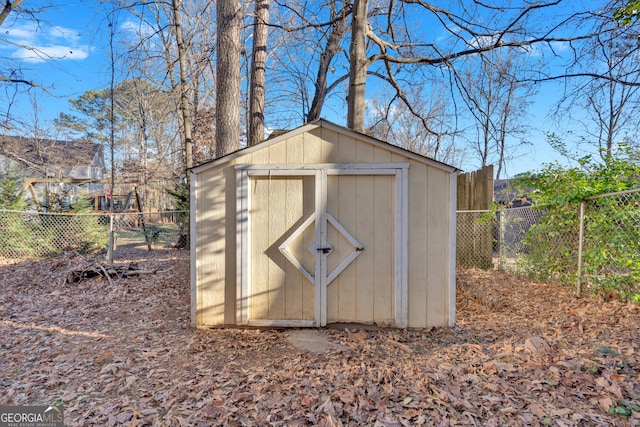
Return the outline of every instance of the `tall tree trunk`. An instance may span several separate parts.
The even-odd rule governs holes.
[[[350,81],[347,102],[348,104],[347,127],[356,131],[364,133],[365,101],[365,90],[367,71],[369,63],[366,54],[367,20],[368,0],[354,0],[353,13],[351,26],[352,36],[350,48],[350,71],[349,75]]]
[[[268,32],[269,4],[270,0],[255,0],[255,12],[252,57],[250,88],[250,102],[249,145],[256,145],[264,139],[265,120],[264,119],[265,97],[265,81],[267,50]]]
[[[172,4],[174,21],[175,36],[178,49],[178,55],[180,75],[180,82],[179,86],[180,94],[180,108],[183,121],[183,128],[185,155],[185,166],[187,170],[193,166],[192,153],[192,125],[191,112],[188,97],[187,75],[186,54],[187,47],[185,46],[182,34],[180,15],[180,8],[181,0],[172,0]],[[187,181],[189,178],[189,174],[187,171],[186,175]]]
[[[347,31],[347,17],[351,11],[351,3],[345,2],[342,7],[341,11],[339,12],[340,18],[333,23],[327,41],[325,48],[320,56],[315,84],[315,91],[313,100],[306,118],[307,123],[313,121],[319,118],[328,92],[327,83],[327,79],[331,63],[333,59],[340,50],[340,43],[344,37]],[[332,19],[338,18],[332,15]]]
[[[217,37],[218,43],[216,72],[217,70],[216,93],[216,157],[221,157],[239,148],[240,132],[240,109],[241,103],[240,80],[240,57],[241,53],[240,36],[241,14],[239,0],[218,0],[217,5]]]

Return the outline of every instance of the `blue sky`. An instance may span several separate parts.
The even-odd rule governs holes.
[[[25,78],[33,81],[46,90],[33,89],[20,95],[11,111],[14,116],[33,122],[34,110],[32,101],[35,97],[41,127],[47,127],[60,112],[69,111],[68,99],[77,97],[87,90],[106,88],[109,83],[108,28],[104,18],[104,6],[94,1],[79,2],[48,6],[38,15],[40,22],[16,20],[9,17],[2,27],[3,37],[12,43],[0,43],[0,57],[11,57],[20,64]],[[535,146],[522,150],[522,157],[509,163],[506,170],[508,177],[524,171],[541,168],[542,163],[557,161],[559,157],[546,142],[544,132],[531,132],[529,139]],[[541,87],[530,117],[531,128],[549,128],[545,115],[556,87],[550,84]],[[467,170],[475,169],[477,165],[471,162],[462,166]],[[29,7],[34,7],[38,2],[27,2]],[[19,46],[31,46],[33,50],[24,49]]]
[[[104,24],[96,13],[96,9],[101,7],[95,3],[80,2],[48,6],[50,3],[42,3],[44,7],[38,15],[39,21],[29,20],[17,20],[10,15],[2,27],[3,37],[10,43],[0,43],[0,57],[8,57],[20,66],[23,78],[39,85],[41,89],[32,89],[22,94],[12,112],[16,117],[31,118],[34,110],[31,99],[35,97],[39,112],[39,118],[44,121],[50,120],[68,108],[68,99],[77,97],[87,90],[103,87],[109,83],[107,46],[102,37]],[[27,1],[26,7],[37,7],[41,4]]]

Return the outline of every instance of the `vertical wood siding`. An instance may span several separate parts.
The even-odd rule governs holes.
[[[198,209],[196,215],[197,226],[196,245],[197,249],[196,270],[197,291],[196,296],[196,324],[201,325],[208,325],[225,324],[226,270],[227,265],[225,255],[227,225],[226,216],[226,202],[225,198],[226,184],[225,175],[220,173],[204,173],[196,176],[199,193],[197,197],[197,203]]]
[[[196,322],[199,327],[236,323],[236,216],[235,164],[386,163],[410,162],[408,180],[408,238],[406,251],[408,259],[408,327],[440,326],[449,324],[451,272],[449,268],[451,219],[450,200],[451,184],[454,174],[328,128],[320,127],[248,153],[211,169],[198,173],[196,255]],[[327,210],[364,246],[364,250],[327,288],[327,321],[369,323],[392,326],[395,321],[394,287],[396,242],[395,175],[329,175],[327,182]],[[314,210],[314,177],[256,177],[249,178],[251,300],[249,305],[250,319],[313,320],[315,314],[313,285],[279,252],[278,247]],[[329,273],[353,250],[352,245],[329,223],[328,240],[335,250],[327,259]],[[314,224],[289,247],[313,275],[314,257],[308,249],[315,240]]]
[[[251,292],[249,304],[249,320],[314,320],[314,287],[282,254],[278,248],[293,231],[314,212],[313,177],[254,177],[250,179],[251,206],[250,210]],[[311,269],[306,253],[314,238],[312,226],[292,243],[291,252],[306,265],[307,269]]]

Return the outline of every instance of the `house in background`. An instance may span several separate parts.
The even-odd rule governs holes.
[[[54,196],[66,204],[73,203],[78,197],[105,194],[104,183],[99,181],[105,178],[106,171],[104,157],[104,151],[102,145],[91,142],[81,141],[67,141],[16,136],[0,136],[0,179],[7,177],[16,177],[22,179],[31,196],[40,203],[48,201]]]
[[[508,208],[522,207],[531,206],[531,199],[529,195],[533,192],[534,188],[526,188],[524,191],[516,187],[513,180],[509,179],[494,180],[494,198],[495,202]]]

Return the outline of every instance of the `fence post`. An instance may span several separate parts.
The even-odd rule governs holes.
[[[109,215],[109,232],[108,255],[108,263],[109,265],[113,264],[114,240],[114,216],[112,211]]]
[[[576,292],[577,296],[580,296],[582,292],[582,275],[583,261],[582,263],[583,255],[584,226],[585,205],[585,201],[580,202],[579,215],[579,237],[578,256],[577,277],[577,281]]]
[[[502,270],[504,269],[503,263],[504,251],[504,220],[502,208],[497,209],[498,225],[498,244],[499,254],[498,252],[499,260],[499,269]]]

